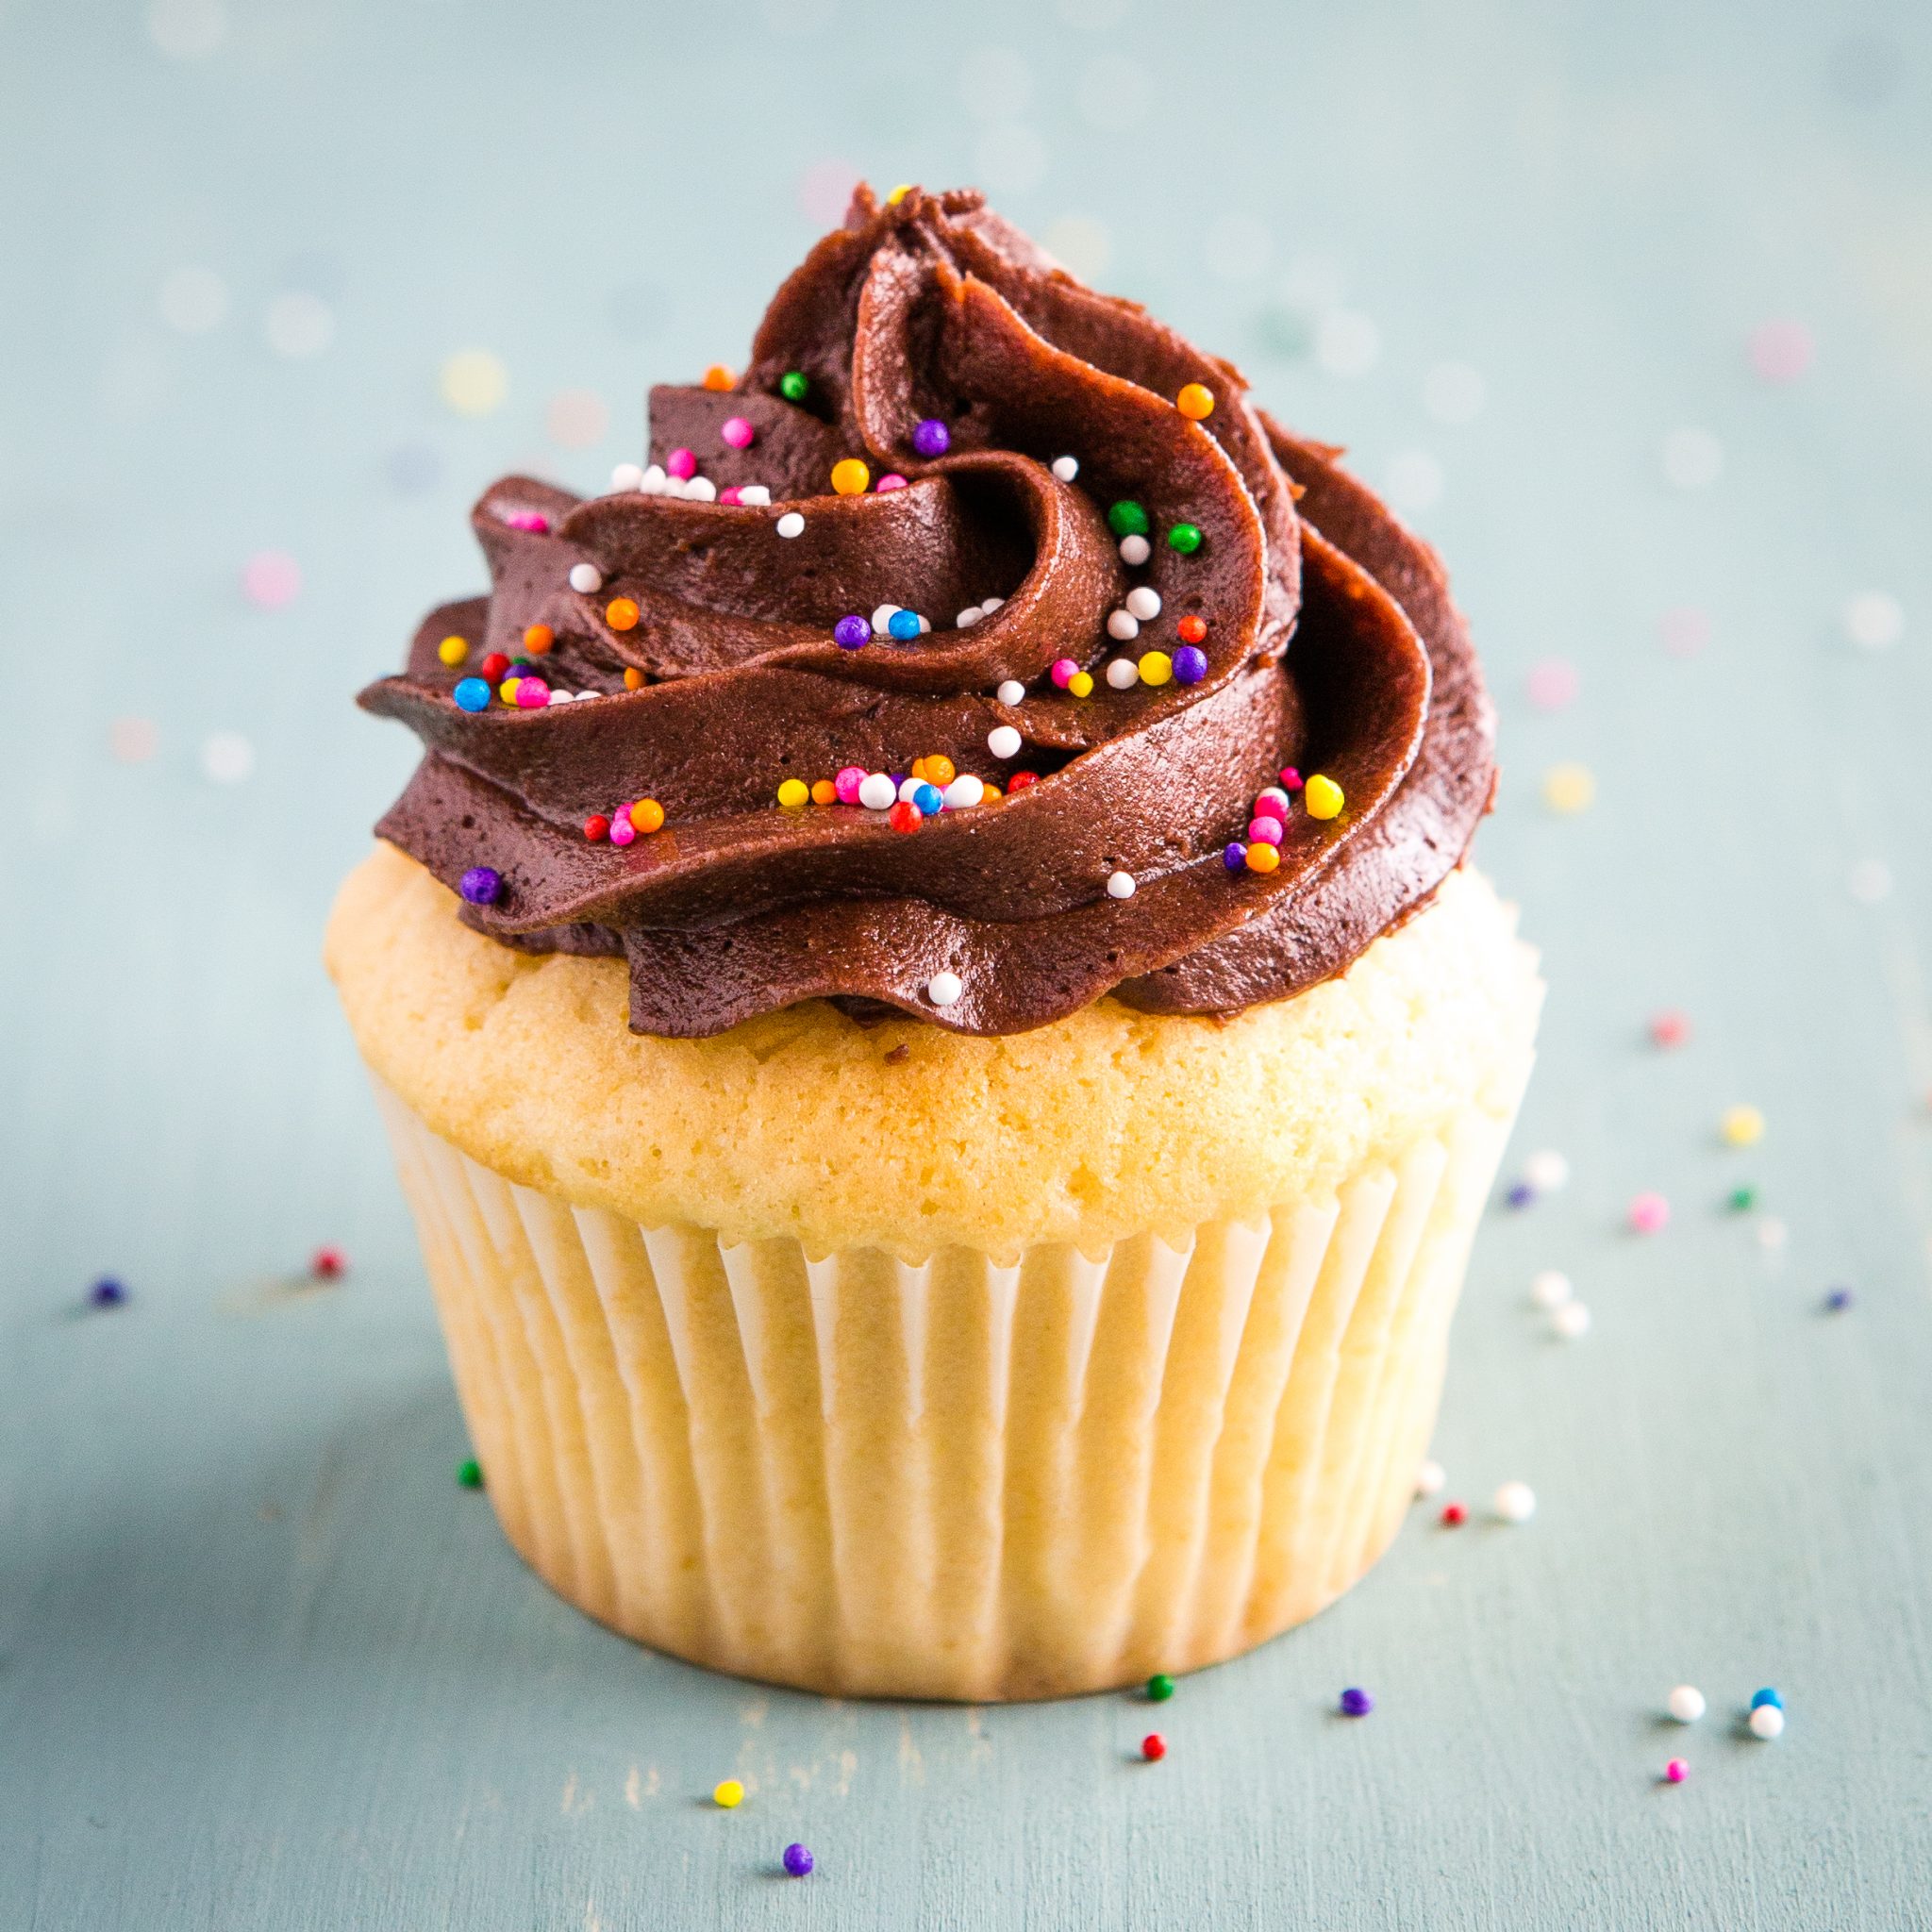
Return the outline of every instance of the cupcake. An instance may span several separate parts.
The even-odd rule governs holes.
[[[1126,302],[1091,292],[969,193],[860,192],[768,308],[744,372],[651,391],[649,457],[591,501],[519,475],[495,483],[473,512],[491,590],[437,609],[363,707],[412,728],[425,757],[334,908],[326,955],[391,1131],[489,1495],[513,1546],[567,1600],[641,1642],[726,1672],[829,1692],[981,1701],[1084,1692],[1223,1660],[1317,1612],[1373,1564],[1400,1525],[1429,1439],[1468,1251],[1528,1073],[1541,985],[1509,911],[1465,858],[1494,786],[1492,709],[1439,562],[1337,460],[1254,408],[1239,374]]]

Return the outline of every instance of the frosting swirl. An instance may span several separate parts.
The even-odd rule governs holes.
[[[635,1030],[694,1037],[813,995],[899,1008],[967,1033],[1020,1032],[1110,993],[1147,1011],[1227,1012],[1320,981],[1419,907],[1459,861],[1492,792],[1492,714],[1439,561],[1320,445],[1296,440],[1246,402],[1241,376],[1129,304],[1082,287],[967,192],[878,203],[861,188],[846,219],[779,289],[734,387],[654,388],[646,484],[587,501],[525,477],[495,483],[472,515],[491,573],[490,595],[439,608],[418,630],[404,675],[371,685],[359,702],[413,728],[426,756],[377,831],[465,894],[464,918],[508,944],[627,956]],[[942,811],[776,802],[844,771],[904,776],[925,758],[948,784]],[[1253,871],[1237,856],[1259,794],[1288,767],[1326,777],[1346,802],[1334,818],[1277,805],[1278,865]],[[878,488],[831,491],[832,470],[858,458]],[[662,807],[663,828],[623,839],[642,798]],[[924,614],[874,632],[874,607]],[[504,675],[537,679],[519,705]]]

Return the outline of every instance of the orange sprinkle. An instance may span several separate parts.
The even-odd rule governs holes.
[[[523,645],[530,655],[541,656],[550,651],[554,643],[554,631],[547,624],[536,623],[527,626],[523,633]]]
[[[818,806],[828,806],[837,802],[838,796],[837,788],[833,781],[825,779],[815,781],[811,788],[811,801]]]
[[[984,786],[982,796],[982,802],[997,802],[1002,796],[1002,790],[996,785],[989,783]]]
[[[943,754],[932,754],[922,761],[925,768],[924,775],[928,781],[941,789],[950,783],[956,774],[956,768],[953,761]]]
[[[1206,386],[1197,382],[1191,382],[1183,386],[1176,398],[1177,406],[1183,416],[1192,421],[1201,421],[1211,415],[1215,406],[1214,394]]]
[[[736,387],[736,377],[732,370],[722,364],[713,364],[707,369],[702,379],[704,389],[713,391],[729,391]]]
[[[928,777],[926,767],[927,761],[924,756],[913,760],[909,769],[909,776],[924,781]]]
[[[607,623],[615,630],[627,631],[636,627],[641,618],[640,606],[628,597],[619,597],[609,602],[605,612]]]
[[[1198,615],[1191,614],[1180,618],[1176,627],[1179,637],[1188,643],[1198,644],[1205,639],[1208,629],[1207,622]]]
[[[829,479],[835,491],[842,495],[854,495],[865,492],[870,481],[870,467],[859,458],[846,458],[833,464]]]
[[[658,830],[665,823],[665,813],[660,804],[654,799],[646,798],[636,802],[630,807],[629,815],[634,829],[641,833],[648,834]]]
[[[637,690],[644,685],[644,674],[637,667],[627,667],[623,675],[626,690]]]
[[[1261,874],[1270,874],[1279,867],[1280,859],[1279,850],[1274,845],[1257,841],[1248,846],[1244,863],[1250,871]]]

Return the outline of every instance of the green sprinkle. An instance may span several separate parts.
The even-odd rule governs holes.
[[[1736,1188],[1730,1192],[1728,1205],[1732,1210],[1740,1212],[1748,1211],[1757,1206],[1758,1193],[1755,1186],[1743,1185]]]
[[[1174,1695],[1175,1688],[1172,1675],[1162,1673],[1152,1675],[1147,1682],[1146,1692],[1149,1699],[1157,1703],[1166,1701]]]
[[[1116,538],[1124,538],[1131,535],[1146,535],[1151,525],[1143,506],[1132,500],[1122,500],[1113,504],[1107,514],[1109,526]]]
[[[474,1458],[467,1458],[459,1464],[457,1474],[459,1486],[468,1489],[481,1489],[483,1485],[483,1474],[479,1462]]]
[[[801,372],[795,370],[785,373],[780,378],[779,387],[781,396],[793,403],[803,403],[808,391],[808,382],[807,376]]]
[[[1171,548],[1183,555],[1191,555],[1199,549],[1203,541],[1203,534],[1198,525],[1184,522],[1172,526],[1168,532],[1166,540]]]

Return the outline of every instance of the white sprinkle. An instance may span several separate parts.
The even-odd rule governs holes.
[[[1751,1711],[1746,1724],[1754,1736],[1765,1741],[1780,1737],[1785,1726],[1785,1713],[1776,1706],[1767,1704],[1758,1706]]]
[[[1672,1718],[1683,1725],[1697,1723],[1706,1713],[1707,1707],[1706,1697],[1696,1687],[1687,1684],[1677,1686],[1672,1690],[1667,1700],[1667,1707]]]
[[[594,594],[602,589],[605,580],[601,572],[595,565],[588,562],[579,562],[571,568],[568,577],[570,588],[583,594]]]
[[[1513,1524],[1526,1523],[1535,1513],[1537,1501],[1534,1491],[1520,1479],[1504,1482],[1496,1491],[1492,1502],[1493,1512],[1502,1521]]]
[[[772,500],[769,486],[754,485],[741,486],[740,493],[740,503],[748,507],[769,507]]]
[[[963,630],[971,627],[980,622],[985,613],[975,605],[960,611],[956,618],[956,628]]]
[[[688,487],[686,479],[667,475],[664,480],[661,493],[667,496],[681,499],[688,494]]]
[[[1420,1498],[1428,1499],[1439,1493],[1446,1485],[1446,1472],[1441,1463],[1432,1458],[1423,1460],[1417,1473],[1415,1493]]]
[[[1108,876],[1107,883],[1107,891],[1109,896],[1117,900],[1124,900],[1133,896],[1137,889],[1137,883],[1132,874],[1123,870],[1117,870]]]
[[[1107,681],[1111,688],[1120,691],[1130,689],[1140,681],[1139,665],[1130,659],[1117,658],[1108,663],[1106,672]]]
[[[1019,755],[1022,745],[1021,734],[1016,728],[1005,724],[996,726],[989,733],[987,741],[988,749],[997,758],[1009,759]]]
[[[1130,534],[1121,540],[1118,548],[1123,560],[1130,566],[1137,567],[1146,563],[1151,554],[1151,545],[1145,535]]]
[[[636,492],[643,490],[645,474],[642,467],[629,462],[616,464],[611,473],[610,486],[613,492]]]
[[[226,785],[239,784],[248,779],[255,769],[256,754],[250,740],[239,733],[224,731],[211,734],[204,740],[200,752],[201,768],[205,775],[213,782]]]
[[[1050,466],[1052,474],[1059,480],[1065,483],[1072,483],[1078,475],[1079,467],[1077,459],[1071,456],[1063,456],[1054,458]]]
[[[1530,1285],[1531,1298],[1536,1307],[1546,1310],[1559,1307],[1573,1299],[1574,1291],[1573,1283],[1568,1275],[1557,1270],[1544,1270],[1535,1274]]]
[[[1766,1216],[1759,1221],[1757,1230],[1757,1237],[1759,1246],[1767,1252],[1774,1252],[1782,1249],[1789,1240],[1789,1231],[1785,1222],[1775,1217]]]
[[[990,615],[1001,608],[1006,600],[999,596],[991,596],[982,601],[979,608],[984,614]]]
[[[1881,591],[1868,591],[1849,598],[1843,608],[1841,620],[1845,635],[1852,643],[1866,650],[1886,649],[1897,643],[1904,635],[1906,621],[1903,605],[1895,596]]]
[[[1558,1151],[1545,1149],[1532,1154],[1524,1164],[1524,1180],[1539,1193],[1559,1192],[1567,1184],[1570,1174],[1568,1159]]]
[[[1128,592],[1124,600],[1125,609],[1135,618],[1142,622],[1150,622],[1160,614],[1162,604],[1158,593],[1149,586],[1137,586]]]
[[[919,634],[924,635],[929,634],[931,629],[930,622],[923,615],[918,616]]]
[[[604,694],[594,691],[587,691],[575,692],[575,701],[580,702],[586,702],[592,701]]]
[[[1107,629],[1110,637],[1120,641],[1131,641],[1139,635],[1140,622],[1125,608],[1111,611],[1107,621]]]
[[[716,500],[718,487],[708,477],[694,476],[685,481],[683,493],[689,499],[708,502]]]
[[[784,514],[778,519],[774,527],[777,535],[785,540],[801,536],[805,528],[805,520],[802,514],[795,511],[791,511]]]
[[[643,471],[638,488],[644,493],[664,494],[668,478],[661,465],[654,463]]]
[[[887,810],[896,801],[897,790],[889,774],[875,773],[868,775],[860,784],[858,794],[859,803],[865,808],[874,810]]]
[[[942,972],[932,976],[925,985],[926,996],[935,1007],[947,1008],[957,1004],[963,994],[963,983],[958,975],[949,972]]]
[[[915,793],[925,781],[920,778],[909,775],[900,783],[897,794],[898,801],[908,803],[914,802]]]
[[[1278,787],[1269,787],[1258,793],[1256,800],[1257,810],[1265,806],[1274,808],[1275,815],[1284,819],[1291,806],[1291,801],[1285,791]]]
[[[1591,1326],[1591,1319],[1588,1306],[1579,1301],[1571,1301],[1557,1308],[1552,1315],[1552,1326],[1557,1337],[1569,1341],[1576,1340],[1587,1334]]]
[[[1000,703],[1010,706],[1018,705],[1025,697],[1025,687],[1022,682],[1012,679],[1001,681],[994,693]]]
[[[971,774],[961,774],[954,778],[944,789],[942,794],[943,803],[949,808],[958,808],[976,806],[983,802],[985,791],[983,781]]]
[[[871,617],[871,625],[874,636],[881,637],[888,636],[891,618],[902,608],[891,604],[884,604],[875,608]]]

